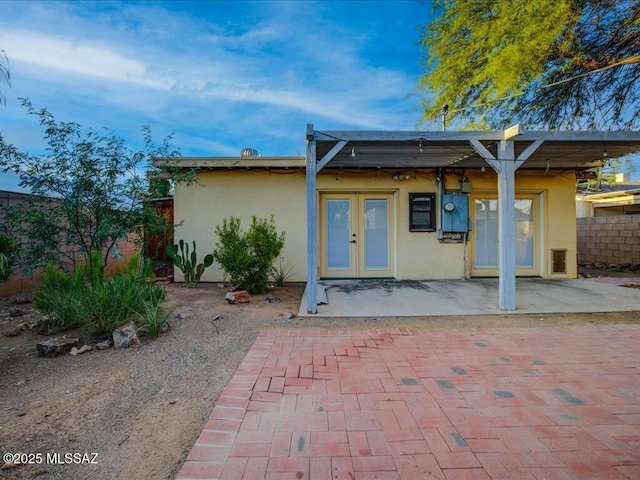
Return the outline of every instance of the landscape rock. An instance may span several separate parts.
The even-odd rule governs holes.
[[[125,348],[129,347],[133,343],[139,346],[140,342],[136,332],[135,326],[132,321],[113,331],[112,335],[115,348]]]
[[[21,316],[25,314],[25,310],[21,308],[14,307],[10,307],[9,310],[9,316],[12,317],[16,317]]]
[[[46,341],[41,342],[36,345],[39,357],[54,357],[60,355],[64,355],[70,352],[73,347],[78,347],[79,343],[79,339],[74,337],[66,337],[55,337]]]
[[[284,317],[288,320],[290,320],[296,317],[296,314],[295,314],[291,312],[287,311],[284,315]]]
[[[3,335],[7,337],[14,337],[20,335],[22,332],[22,330],[16,328],[4,332]]]
[[[105,350],[110,348],[113,343],[112,342],[110,339],[105,340],[105,341],[98,343],[95,345],[96,349],[101,350]]]
[[[225,299],[229,304],[244,303],[250,303],[251,299],[249,293],[245,290],[241,290],[237,291],[229,292],[225,295]]]
[[[280,303],[281,301],[280,299],[273,297],[271,293],[268,293],[264,300],[265,303]]]
[[[18,325],[15,328],[4,333],[4,335],[8,337],[12,337],[20,335],[22,332],[30,330],[31,326],[27,323],[22,323]]]
[[[17,293],[15,297],[15,303],[18,304],[25,304],[32,303],[32,299],[31,299],[30,295],[22,293]]]
[[[85,344],[80,348],[73,347],[69,353],[72,355],[77,355],[85,353],[94,349],[89,345]]]

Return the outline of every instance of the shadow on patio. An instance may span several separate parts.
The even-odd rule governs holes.
[[[402,281],[370,279],[324,280],[319,283],[326,288],[328,304],[319,305],[317,317],[362,317],[512,314],[562,313],[614,312],[640,310],[640,291],[636,288],[627,288],[622,285],[640,285],[640,278],[594,279],[552,280],[537,278],[519,278],[516,282],[516,311],[502,311],[498,309],[498,278],[478,278],[469,280]],[[308,316],[304,296],[298,315]]]

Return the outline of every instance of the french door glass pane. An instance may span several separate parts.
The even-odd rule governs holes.
[[[496,199],[476,199],[474,203],[476,224],[475,263],[476,268],[497,268],[498,242],[498,207]],[[534,244],[534,229],[533,216],[534,204],[533,199],[516,199],[515,204],[516,252],[516,268],[531,268],[535,267]]]
[[[534,267],[534,235],[533,212],[533,199],[516,199],[515,204],[516,238],[516,267],[521,268],[530,268]]]
[[[389,268],[388,247],[389,228],[388,223],[388,201],[385,199],[365,199],[364,203],[365,205],[364,219],[365,223],[365,269],[385,269]]]
[[[350,269],[351,264],[349,236],[350,232],[350,211],[351,203],[349,199],[327,199],[327,227],[326,231],[327,259],[327,268]]]
[[[474,201],[475,215],[475,266],[479,268],[497,268],[498,215],[497,206],[497,200],[493,199],[477,199]]]

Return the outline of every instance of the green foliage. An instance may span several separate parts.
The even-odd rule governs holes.
[[[139,256],[133,256],[128,265],[121,271],[109,278],[102,277],[102,267],[78,268],[73,274],[69,274],[49,264],[46,266],[41,285],[35,290],[34,303],[37,309],[48,316],[42,328],[50,333],[76,327],[82,327],[90,334],[96,336],[107,335],[132,319],[144,324],[149,313],[158,312],[159,306],[165,296],[165,290],[153,283],[153,275],[150,262],[140,265]]]
[[[140,151],[129,148],[124,140],[111,131],[99,133],[90,129],[84,132],[76,122],[58,122],[47,109],[36,110],[28,100],[23,100],[23,105],[30,115],[36,116],[44,129],[47,146],[44,155],[34,156],[20,151],[0,136],[0,172],[14,172],[20,179],[19,186],[33,194],[25,198],[22,205],[5,208],[6,225],[16,238],[30,238],[20,251],[20,264],[26,270],[33,270],[49,262],[62,269],[73,272],[78,264],[94,264],[97,258],[91,252],[101,251],[102,259],[100,264],[104,265],[109,257],[115,254],[117,240],[130,238],[142,239],[145,225],[164,225],[153,208],[144,208],[149,194],[148,181],[144,171],[155,157],[176,157],[178,152],[170,148],[168,136],[158,147],[153,143],[149,127],[142,127],[144,146]]]
[[[621,172],[632,174],[636,174],[636,169],[631,157],[625,156],[626,157],[614,158],[606,161],[603,166],[588,170],[593,175],[586,179],[581,179],[577,181],[577,187],[584,190],[591,190],[595,192],[599,191],[603,185],[612,185],[616,183],[616,175]]]
[[[87,309],[85,305],[85,297],[87,293],[87,288],[81,275],[71,275],[58,269],[50,263],[45,266],[44,273],[41,280],[41,284],[36,288],[34,295],[34,306],[42,313],[47,315],[41,330],[42,333],[53,333],[81,325],[87,313]]]
[[[424,29],[421,42],[425,56],[426,73],[420,79],[419,87],[427,94],[424,102],[425,120],[435,120],[444,105],[449,105],[450,119],[457,117],[464,121],[483,121],[495,128],[503,128],[514,123],[524,123],[537,128],[575,128],[636,129],[640,123],[640,59],[638,41],[638,23],[640,4],[637,0],[538,0],[534,1],[486,0],[463,1],[435,0],[434,19]]]
[[[155,340],[164,332],[169,328],[168,320],[171,312],[164,309],[159,302],[155,303],[144,303],[144,311],[142,314],[138,313],[140,326],[139,331],[148,335]]]
[[[10,278],[13,272],[13,267],[15,260],[17,249],[13,244],[11,237],[0,233],[0,282],[5,282]]]
[[[280,257],[279,262],[277,266],[272,266],[271,271],[271,277],[274,283],[278,286],[284,286],[287,280],[292,277],[295,273],[292,267],[285,264],[283,259],[284,258]]]
[[[245,289],[250,293],[262,293],[266,291],[267,283],[273,264],[280,254],[284,245],[285,232],[278,233],[275,226],[274,215],[267,219],[259,219],[253,215],[249,231],[243,232],[241,228],[240,219],[232,217],[223,220],[223,224],[216,227],[215,232],[218,238],[213,255],[214,259],[220,264],[228,279],[235,285]]]
[[[181,239],[178,244],[167,245],[166,250],[167,254],[178,268],[183,272],[185,283],[187,287],[197,287],[202,275],[206,269],[213,264],[214,257],[210,253],[205,256],[202,263],[197,263],[196,242],[192,241],[194,250],[190,251],[189,244]]]

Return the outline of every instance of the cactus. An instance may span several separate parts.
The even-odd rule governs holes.
[[[202,263],[197,263],[196,242],[192,242],[194,248],[190,252],[189,244],[183,240],[179,240],[178,244],[173,244],[167,245],[166,250],[168,256],[179,269],[183,272],[185,283],[187,287],[196,287],[198,284],[205,269],[213,264],[213,254],[207,254]]]

